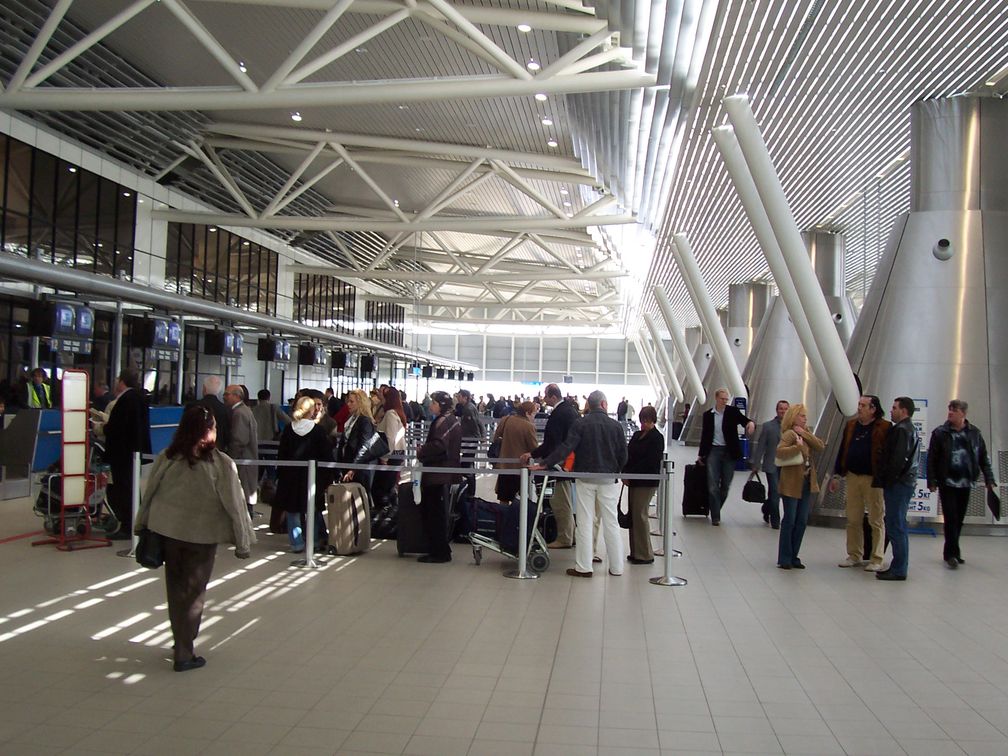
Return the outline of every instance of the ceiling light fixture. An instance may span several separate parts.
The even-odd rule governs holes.
[[[518,31],[525,33],[529,33],[532,29],[531,25],[526,23],[522,23],[517,25]]]
[[[530,58],[526,65],[527,69],[530,71],[538,71],[541,67],[539,63],[534,59]]]
[[[558,142],[554,139],[550,139],[547,143],[548,146],[552,148],[556,148],[558,146]]]
[[[243,61],[239,61],[238,63],[238,67],[240,71],[240,72],[245,73],[247,72],[247,68],[245,62]]]
[[[125,191],[121,194],[124,195],[122,196],[127,198],[131,196],[131,194],[129,191]]]
[[[74,166],[70,166],[69,165],[68,170],[71,173],[75,173],[77,172],[77,168]]]
[[[564,201],[563,204],[564,207],[572,207],[572,203],[568,201]]]
[[[548,96],[544,93],[536,93],[534,96],[535,100],[541,102],[545,102],[548,98]]]
[[[295,122],[300,122],[302,121],[302,117],[299,111],[294,111],[296,112],[291,113],[291,119]]]
[[[543,117],[541,120],[542,125],[546,126],[548,127],[553,125],[553,120],[547,117]]]
[[[565,188],[561,188],[560,190],[560,194],[563,195],[568,195],[569,193],[569,191]]]

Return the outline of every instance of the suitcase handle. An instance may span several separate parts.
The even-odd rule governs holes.
[[[360,526],[357,502],[353,501],[352,511],[354,538],[354,546],[357,547],[360,543]]]

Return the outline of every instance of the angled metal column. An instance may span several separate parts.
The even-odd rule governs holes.
[[[670,333],[674,348],[685,371],[685,377],[698,402],[702,404],[706,402],[706,393],[688,347],[683,334],[680,330],[664,286],[656,285],[652,289],[656,301]]]
[[[734,127],[742,150],[799,296],[840,409],[847,416],[855,415],[860,393],[840,338],[833,323],[821,289],[810,264],[802,241],[765,143],[745,95],[735,95],[722,101]]]
[[[653,317],[650,313],[644,313],[645,322],[652,338],[654,351],[664,372],[666,378],[670,388],[677,401],[683,401],[683,393],[682,388],[676,376],[672,362],[661,339],[657,326]]]
[[[729,344],[700,271],[688,240],[685,234],[675,234],[672,249],[682,275],[698,313],[703,323],[717,361],[733,395],[745,397],[747,393],[738,367],[731,353]]]

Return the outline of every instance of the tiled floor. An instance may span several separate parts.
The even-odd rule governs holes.
[[[563,551],[539,581],[511,581],[500,574],[508,564],[492,553],[477,568],[467,547],[457,546],[451,565],[422,565],[396,558],[394,544],[380,543],[364,557],[332,560],[316,572],[291,569],[282,537],[264,536],[249,563],[221,550],[197,649],[209,659],[204,670],[172,673],[162,579],[107,549],[63,553],[19,539],[0,543],[0,753],[297,754],[405,753],[439,755],[731,753],[810,754],[1008,754],[1008,612],[1005,587],[1008,543],[999,538],[966,538],[966,564],[954,573],[941,563],[940,539],[912,536],[910,580],[884,584],[861,570],[838,569],[844,534],[836,529],[809,528],[802,554],[808,570],[786,572],[775,569],[776,532],[762,526],[757,506],[739,502],[740,478],[719,530],[700,520],[674,519],[685,556],[674,564],[689,585],[670,589],[648,584],[660,566],[628,567],[624,576],[576,580],[563,575],[572,553]],[[0,503],[0,539],[39,528],[26,500]]]

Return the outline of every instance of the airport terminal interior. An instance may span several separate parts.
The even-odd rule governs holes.
[[[0,702],[0,754],[577,754],[1008,754],[1008,531],[991,496],[1008,497],[1008,290],[1008,3],[991,0],[247,0],[4,0],[0,5]],[[87,414],[91,400],[115,398],[125,370],[150,411],[152,457],[169,446],[185,409],[215,383],[263,390],[288,411],[297,392],[392,387],[418,403],[436,392],[540,398],[552,383],[582,406],[599,390],[629,439],[648,404],[666,441],[661,483],[647,510],[655,561],[614,571],[602,537],[590,580],[577,577],[576,549],[555,548],[532,526],[529,562],[457,539],[450,562],[420,563],[393,538],[372,538],[357,554],[299,553],[265,501],[254,502],[251,556],[219,545],[195,650],[207,664],[178,670],[162,569],[144,569],[107,515],[108,460],[88,452],[102,441],[102,416]],[[778,566],[780,533],[742,493],[757,447],[745,429],[720,522],[699,511],[687,480],[719,389],[765,433],[782,399],[801,407],[822,446],[805,472],[816,479],[800,560]],[[828,486],[865,397],[875,397],[884,416],[900,396],[912,401],[907,450],[909,567],[905,581],[868,568],[848,566],[849,479]],[[965,413],[983,438],[990,464],[960,502],[960,560],[943,548],[947,509],[926,476],[934,429]],[[476,496],[494,503],[499,470],[486,462],[498,413],[488,406],[477,448]],[[403,464],[416,467],[430,417],[409,428]],[[520,494],[486,528],[519,521]],[[144,465],[134,506],[146,495],[151,466]],[[532,429],[544,440],[545,406]],[[399,501],[413,500],[405,471]]]

